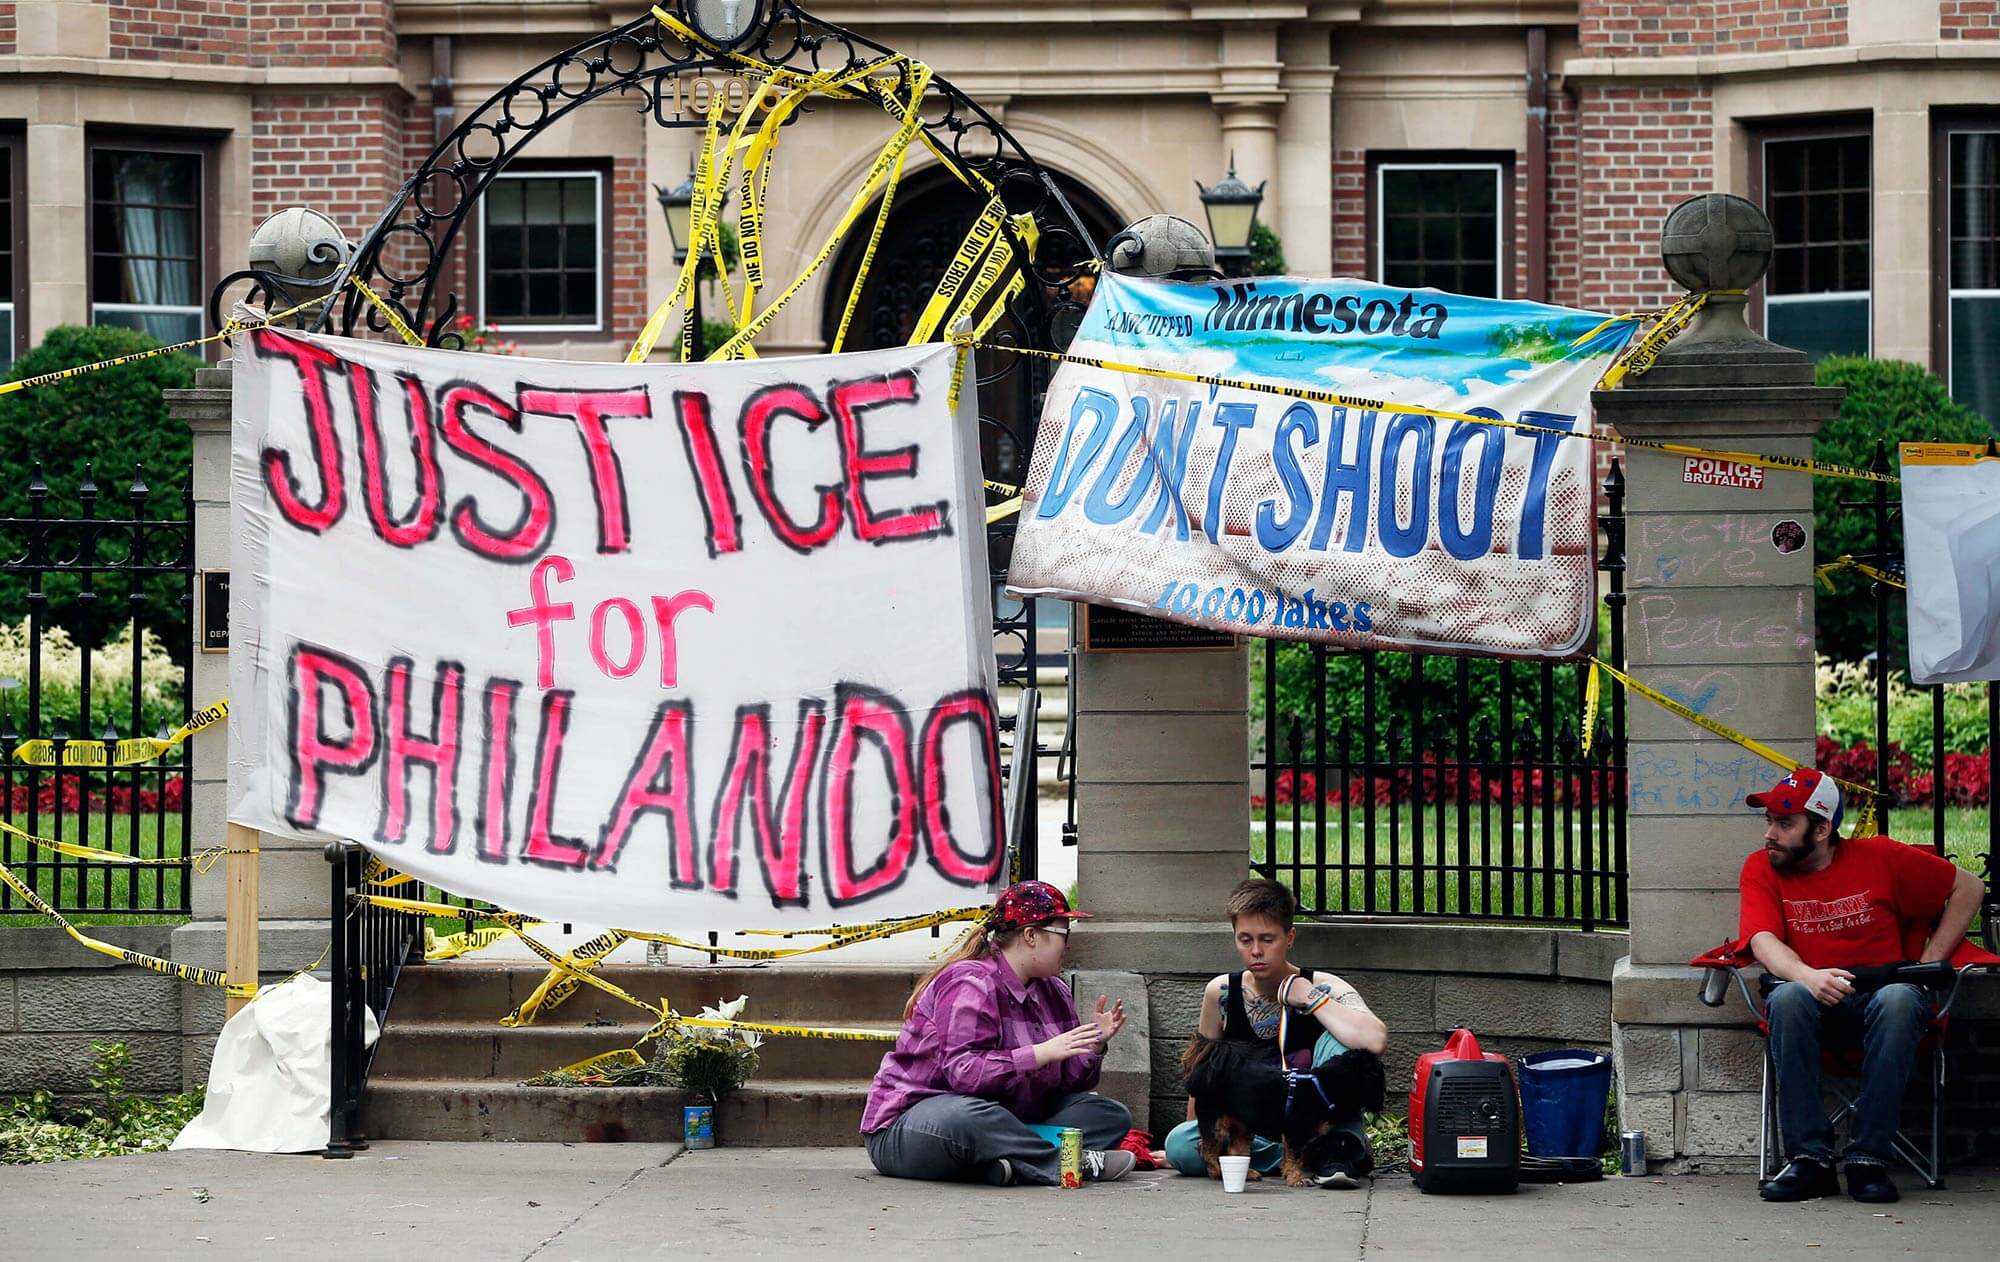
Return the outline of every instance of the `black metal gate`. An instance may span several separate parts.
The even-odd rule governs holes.
[[[1623,689],[1607,685],[1588,752],[1580,729],[1589,662],[1528,662],[1373,651],[1342,653],[1320,647],[1266,639],[1253,703],[1263,711],[1262,752],[1253,762],[1251,868],[1292,887],[1305,914],[1413,916],[1569,924],[1588,929],[1626,924],[1626,733]],[[1605,660],[1623,668],[1624,475],[1615,460],[1603,488],[1601,571],[1608,576]]]
[[[1904,603],[1895,584],[1875,577],[1869,584],[1874,617],[1873,649],[1868,662],[1874,690],[1874,738],[1872,744],[1847,747],[1822,734],[1816,759],[1823,770],[1875,787],[1881,811],[1879,831],[1903,841],[1916,841],[1925,832],[1934,851],[1981,875],[1988,889],[1978,928],[1990,949],[2000,950],[2000,893],[1994,877],[2000,870],[2000,819],[1992,804],[1992,784],[1996,770],[1995,734],[2000,731],[2000,684],[1988,682],[1983,688],[1983,722],[1976,718],[1969,733],[1961,713],[1948,723],[1947,707],[1963,712],[1966,693],[1978,685],[1954,685],[1956,697],[1942,684],[1913,689],[1926,696],[1930,720],[1927,730],[1897,738],[1892,721],[1891,693],[1908,681],[1892,681],[1892,665],[1908,663]],[[1904,550],[1900,507],[1891,502],[1889,484],[1876,482],[1870,499],[1843,503],[1844,508],[1865,508],[1871,513],[1875,546],[1864,560],[1892,578],[1904,572]],[[1878,441],[1870,469],[1887,474],[1894,471],[1886,443]]]
[[[0,519],[0,571],[26,607],[20,676],[0,676],[0,820],[37,836],[149,859],[185,860],[189,853],[191,744],[184,743],[153,762],[127,767],[64,767],[62,753],[70,740],[163,736],[191,715],[189,690],[165,706],[157,700],[159,653],[146,653],[148,636],[183,639],[193,601],[193,516],[190,486],[163,493],[149,485],[141,468],[114,490],[101,489],[86,470],[80,486],[50,488],[37,465],[27,490],[28,514]],[[0,838],[0,859],[57,911],[84,916],[185,917],[189,911],[186,863],[139,866],[68,856],[8,833]],[[14,748],[30,739],[52,739],[54,766],[25,765],[13,759]],[[96,636],[122,623],[129,628],[130,652],[92,646]],[[0,886],[0,913],[29,912],[24,900]],[[69,646],[50,633],[70,624],[78,628]]]
[[[340,263],[332,278],[313,279],[250,269],[224,278],[209,298],[210,320],[220,326],[227,294],[244,289],[273,309],[288,308],[331,284],[334,297],[307,320],[314,327],[348,334],[389,332],[384,305],[429,345],[457,346],[454,247],[493,178],[539,136],[577,108],[609,95],[636,105],[657,124],[673,126],[666,103],[680,75],[739,69],[738,54],[790,72],[855,72],[874,62],[906,88],[914,71],[883,44],[814,16],[794,0],[760,2],[737,46],[716,52],[685,41],[650,13],[553,55],[468,111],[417,167],[362,241],[350,251],[341,240],[316,243],[311,257]],[[1084,311],[1076,288],[1100,249],[1059,185],[992,115],[941,76],[932,78],[921,118],[928,151],[963,183],[993,190],[1009,213],[996,240],[1028,280],[986,334],[986,342],[1045,350],[1065,348]],[[418,918],[355,903],[366,880],[358,855],[333,848],[332,915],[335,922],[333,1116],[330,1150],[343,1153],[357,1140],[349,1128],[367,1077],[370,1053],[361,1039],[364,1009],[386,1014],[397,975],[421,932]],[[990,481],[1019,484],[1051,368],[1043,361],[1011,356],[979,371],[981,389],[1011,377],[1000,391],[1021,401],[1013,416],[982,416],[981,447]],[[1002,688],[1033,688],[1040,667],[1034,600],[995,608],[995,648]],[[1011,552],[1014,521],[1005,519],[988,527],[992,564],[1002,578]],[[1029,810],[1021,846],[1024,874],[1035,872],[1036,819]],[[1034,217],[1033,249],[1011,220],[1022,214]],[[376,292],[367,298],[349,280],[360,280]],[[686,0],[666,6],[688,14]]]

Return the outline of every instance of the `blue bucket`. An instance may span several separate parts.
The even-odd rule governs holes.
[[[1580,1049],[1561,1049],[1531,1054],[1520,1059],[1518,1076],[1528,1151],[1536,1157],[1597,1157],[1602,1155],[1605,1112],[1613,1068],[1606,1054]]]

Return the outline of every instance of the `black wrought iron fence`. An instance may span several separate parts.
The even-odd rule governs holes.
[[[1927,841],[1938,853],[1984,877],[1988,895],[1978,925],[1990,948],[2000,950],[2000,815],[1993,810],[1992,787],[1996,771],[1995,734],[2000,731],[2000,684],[1913,685],[1908,679],[1906,604],[1898,585],[1875,577],[1868,582],[1874,613],[1874,649],[1866,663],[1873,686],[1874,724],[1872,743],[1849,743],[1827,734],[1824,714],[1816,755],[1820,768],[1875,789],[1885,815],[1878,821],[1883,832],[1907,842]],[[1877,482],[1868,499],[1842,502],[1842,508],[1867,510],[1872,519],[1875,547],[1863,560],[1893,578],[1905,570],[1900,504],[1892,500],[1889,484]],[[1894,472],[1887,445],[1878,440],[1871,468],[1878,472]],[[1912,693],[1929,722],[1913,722]]]
[[[368,1024],[385,1021],[403,965],[422,948],[423,916],[358,901],[367,886],[368,855],[358,847],[337,845],[327,847],[331,881],[332,932],[328,959],[332,986],[330,1067],[331,1101],[327,1157],[344,1157],[368,1146],[355,1125],[378,1039],[366,1038]],[[432,897],[424,887],[413,885],[393,891],[414,900]]]
[[[190,749],[185,743],[148,764],[126,767],[62,767],[70,741],[166,735],[192,713],[184,672],[194,582],[191,489],[156,490],[136,468],[128,485],[107,491],[86,475],[76,488],[50,488],[37,467],[27,488],[27,515],[0,518],[0,733],[0,819],[21,832],[144,858],[184,859],[188,856]],[[188,912],[189,884],[186,866],[136,866],[64,855],[9,832],[0,835],[0,859],[58,911],[82,915],[181,916]],[[54,741],[53,766],[16,761],[12,751],[33,738]],[[0,914],[28,911],[18,894],[0,887]]]
[[[1607,685],[1587,751],[1582,736],[1588,662],[1525,662],[1370,651],[1351,653],[1266,639],[1261,649],[1262,756],[1252,761],[1251,868],[1292,887],[1305,914],[1371,914],[1574,924],[1586,929],[1626,924],[1626,734],[1623,690]],[[1623,474],[1615,461],[1605,483],[1601,569],[1609,577],[1604,642],[1596,647],[1612,664],[1623,666]]]

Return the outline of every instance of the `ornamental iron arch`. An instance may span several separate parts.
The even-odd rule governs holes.
[[[629,98],[660,127],[698,127],[669,108],[678,76],[742,69],[738,56],[799,73],[854,71],[896,53],[885,45],[814,16],[793,0],[764,0],[756,21],[733,47],[712,51],[686,41],[651,13],[557,53],[495,92],[438,142],[358,243],[314,242],[307,253],[314,263],[340,263],[335,276],[304,277],[253,267],[226,275],[210,294],[209,320],[219,330],[227,293],[247,283],[246,295],[285,309],[332,289],[335,297],[300,323],[316,331],[387,333],[391,327],[385,315],[347,282],[357,278],[380,295],[427,345],[457,349],[463,343],[453,328],[460,297],[449,289],[453,248],[489,184],[541,134],[580,107],[610,95]],[[932,76],[922,122],[940,162],[962,178],[981,177],[996,189],[1011,215],[1033,214],[1041,241],[1032,252],[1007,223],[1002,235],[1019,264],[1040,277],[1014,305],[1032,328],[1073,328],[1082,310],[1070,290],[1100,253],[1097,241],[1055,181],[996,118],[942,76]],[[709,0],[668,0],[690,23]]]

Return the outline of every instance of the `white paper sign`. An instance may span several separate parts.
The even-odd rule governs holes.
[[[1916,685],[2000,679],[2000,458],[1985,455],[1984,446],[1908,443],[1901,445],[1902,497],[1911,679]]]
[[[954,417],[946,408],[954,352],[942,346],[692,367],[578,364],[422,350],[264,330],[238,339],[234,392],[230,819],[282,836],[351,839],[424,881],[534,916],[639,930],[793,927],[921,913],[982,900],[1002,868],[992,634],[971,383]]]

